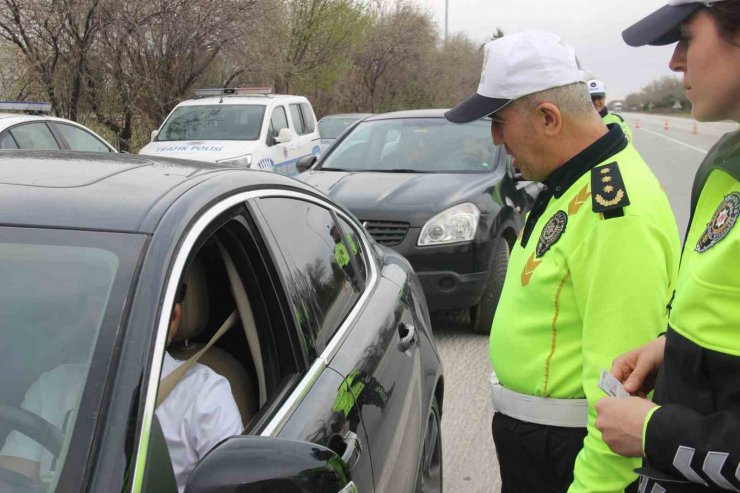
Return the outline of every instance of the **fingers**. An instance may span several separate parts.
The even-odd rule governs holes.
[[[644,384],[647,378],[652,374],[653,366],[646,358],[638,358],[635,366],[623,384],[626,391],[632,394],[640,390],[646,391]]]

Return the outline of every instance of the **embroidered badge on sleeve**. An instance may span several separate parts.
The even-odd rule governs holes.
[[[704,232],[699,239],[696,246],[696,251],[702,253],[713,246],[727,236],[729,232],[735,224],[740,210],[740,192],[732,192],[725,197],[716,210],[706,227]]]

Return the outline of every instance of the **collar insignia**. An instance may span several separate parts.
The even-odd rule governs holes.
[[[568,218],[567,214],[564,211],[560,210],[552,216],[544,226],[536,247],[536,257],[539,258],[543,256],[560,238],[564,232],[567,224]]]
[[[740,192],[732,192],[726,196],[717,208],[696,245],[696,251],[700,253],[705,251],[727,236],[729,232],[735,224],[740,210]]]

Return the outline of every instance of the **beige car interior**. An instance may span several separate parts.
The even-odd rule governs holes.
[[[168,351],[174,358],[185,362],[160,382],[157,405],[161,403],[196,362],[207,366],[227,379],[230,383],[233,396],[242,416],[242,422],[246,425],[250,420],[266,402],[265,372],[258,333],[250,302],[240,275],[227,249],[217,238],[216,244],[225,268],[232,295],[236,306],[234,310],[226,319],[207,343],[190,341],[203,332],[210,333],[212,327],[208,327],[210,315],[208,280],[205,267],[196,254],[183,278],[187,286],[185,297],[181,305],[182,312],[180,326]],[[237,322],[241,322],[257,376],[257,382],[253,382],[242,364],[230,353],[214,344],[233,327]]]

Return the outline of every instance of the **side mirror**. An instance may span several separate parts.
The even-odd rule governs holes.
[[[329,449],[312,443],[258,436],[236,436],[226,440],[214,449],[197,465],[189,478],[186,488],[186,493],[261,493],[269,491],[297,491],[309,493],[356,493],[357,489],[350,479],[347,466],[337,454]]]
[[[317,156],[313,155],[309,155],[301,158],[296,162],[296,168],[299,173],[304,172],[311,168],[315,164],[317,160]]]
[[[153,130],[151,133],[151,139],[149,139],[153,142],[154,141],[158,134],[158,130]]]
[[[279,132],[277,137],[275,139],[276,142],[281,143],[286,143],[291,141],[293,137],[293,135],[292,131],[288,128],[282,128]]]

